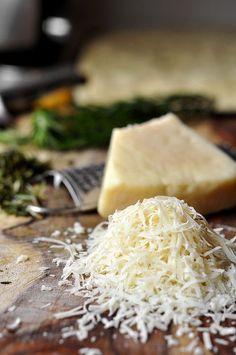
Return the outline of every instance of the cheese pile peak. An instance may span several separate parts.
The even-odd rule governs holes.
[[[158,119],[154,119],[144,123],[113,130],[101,193],[98,205],[98,211],[104,218],[118,209],[124,208],[142,199],[160,195],[175,196],[186,201],[198,211],[203,214],[214,212],[236,205],[236,163],[218,148],[204,139],[192,129],[185,125],[174,114],[168,114]]]
[[[213,320],[212,327],[219,328],[221,322],[227,313],[229,317],[236,311],[235,299],[236,295],[236,257],[234,253],[235,245],[211,229],[204,218],[191,207],[174,197],[156,197],[139,202],[113,214],[108,221],[97,226],[91,234],[87,242],[87,249],[76,253],[72,253],[64,268],[63,275],[64,280],[72,276],[75,281],[71,293],[86,297],[85,305],[70,311],[57,314],[58,318],[79,315],[78,324],[78,329],[67,332],[64,336],[76,335],[81,340],[87,337],[89,331],[95,327],[100,320],[106,328],[111,327],[119,328],[119,332],[146,343],[149,334],[155,329],[166,330],[172,321],[177,325],[198,326],[202,323],[198,318],[202,315],[210,315]],[[72,251],[77,249],[71,245]]]

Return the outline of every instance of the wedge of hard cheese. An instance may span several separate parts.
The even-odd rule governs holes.
[[[98,205],[98,211],[105,218],[117,209],[121,209],[141,199],[159,195],[175,196],[184,200],[198,211],[204,214],[221,210],[236,205],[236,163],[224,153],[184,124],[174,114],[168,114],[158,119],[154,119],[144,124],[130,126],[113,131],[103,183]]]

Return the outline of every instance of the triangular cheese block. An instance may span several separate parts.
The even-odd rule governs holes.
[[[174,114],[168,114],[158,119],[154,119],[143,124],[130,126],[113,131],[102,188],[98,205],[98,211],[105,218],[117,209],[121,209],[142,199],[158,195],[175,196],[179,199],[183,199],[201,213],[205,214],[221,210],[236,205],[236,163],[229,157],[215,146],[207,141],[190,128],[185,125]]]

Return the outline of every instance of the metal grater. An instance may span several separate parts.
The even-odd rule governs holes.
[[[27,209],[33,214],[41,214],[45,215],[62,214],[76,212],[83,212],[90,211],[96,209],[99,194],[101,185],[104,168],[104,164],[103,164],[85,166],[80,168],[74,168],[62,170],[61,171],[55,170],[48,170],[38,178],[41,179],[45,179],[49,177],[53,178],[54,187],[57,188],[62,184],[63,184],[69,193],[74,203],[75,207],[69,208],[51,208],[39,206],[29,205]]]
[[[49,215],[58,214],[63,214],[77,212],[84,212],[96,209],[104,170],[104,163],[101,164],[85,166],[80,168],[73,168],[60,171],[52,170],[47,171],[42,175],[37,178],[44,179],[48,177],[53,177],[55,187],[59,187],[62,183],[65,186],[71,197],[75,205],[73,208],[58,208],[54,209],[40,206],[28,205],[28,211],[33,214]],[[236,161],[236,152],[235,148],[227,144],[218,145],[218,147]]]

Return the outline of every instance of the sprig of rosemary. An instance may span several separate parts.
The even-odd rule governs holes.
[[[28,137],[17,136],[16,132],[7,132],[13,142],[20,144],[30,143],[42,148],[57,150],[63,150],[78,149],[86,147],[99,147],[106,146],[109,142],[111,134],[113,128],[146,121],[152,118],[157,117],[169,112],[173,112],[181,115],[181,117],[187,117],[197,115],[210,115],[214,110],[214,103],[211,99],[198,95],[173,95],[162,98],[150,99],[139,98],[128,101],[114,103],[107,106],[101,106],[91,105],[78,107],[73,109],[72,113],[66,114],[55,110],[39,109],[34,112],[32,118],[32,132]],[[6,131],[0,134],[0,142],[9,142]]]
[[[48,164],[41,163],[36,158],[29,158],[19,151],[11,149],[0,154],[0,206],[6,213],[21,216],[26,216],[28,213],[26,208],[29,203],[37,203],[41,197],[41,192],[42,190],[39,185],[34,185],[33,181],[36,175],[40,174],[48,168]]]

